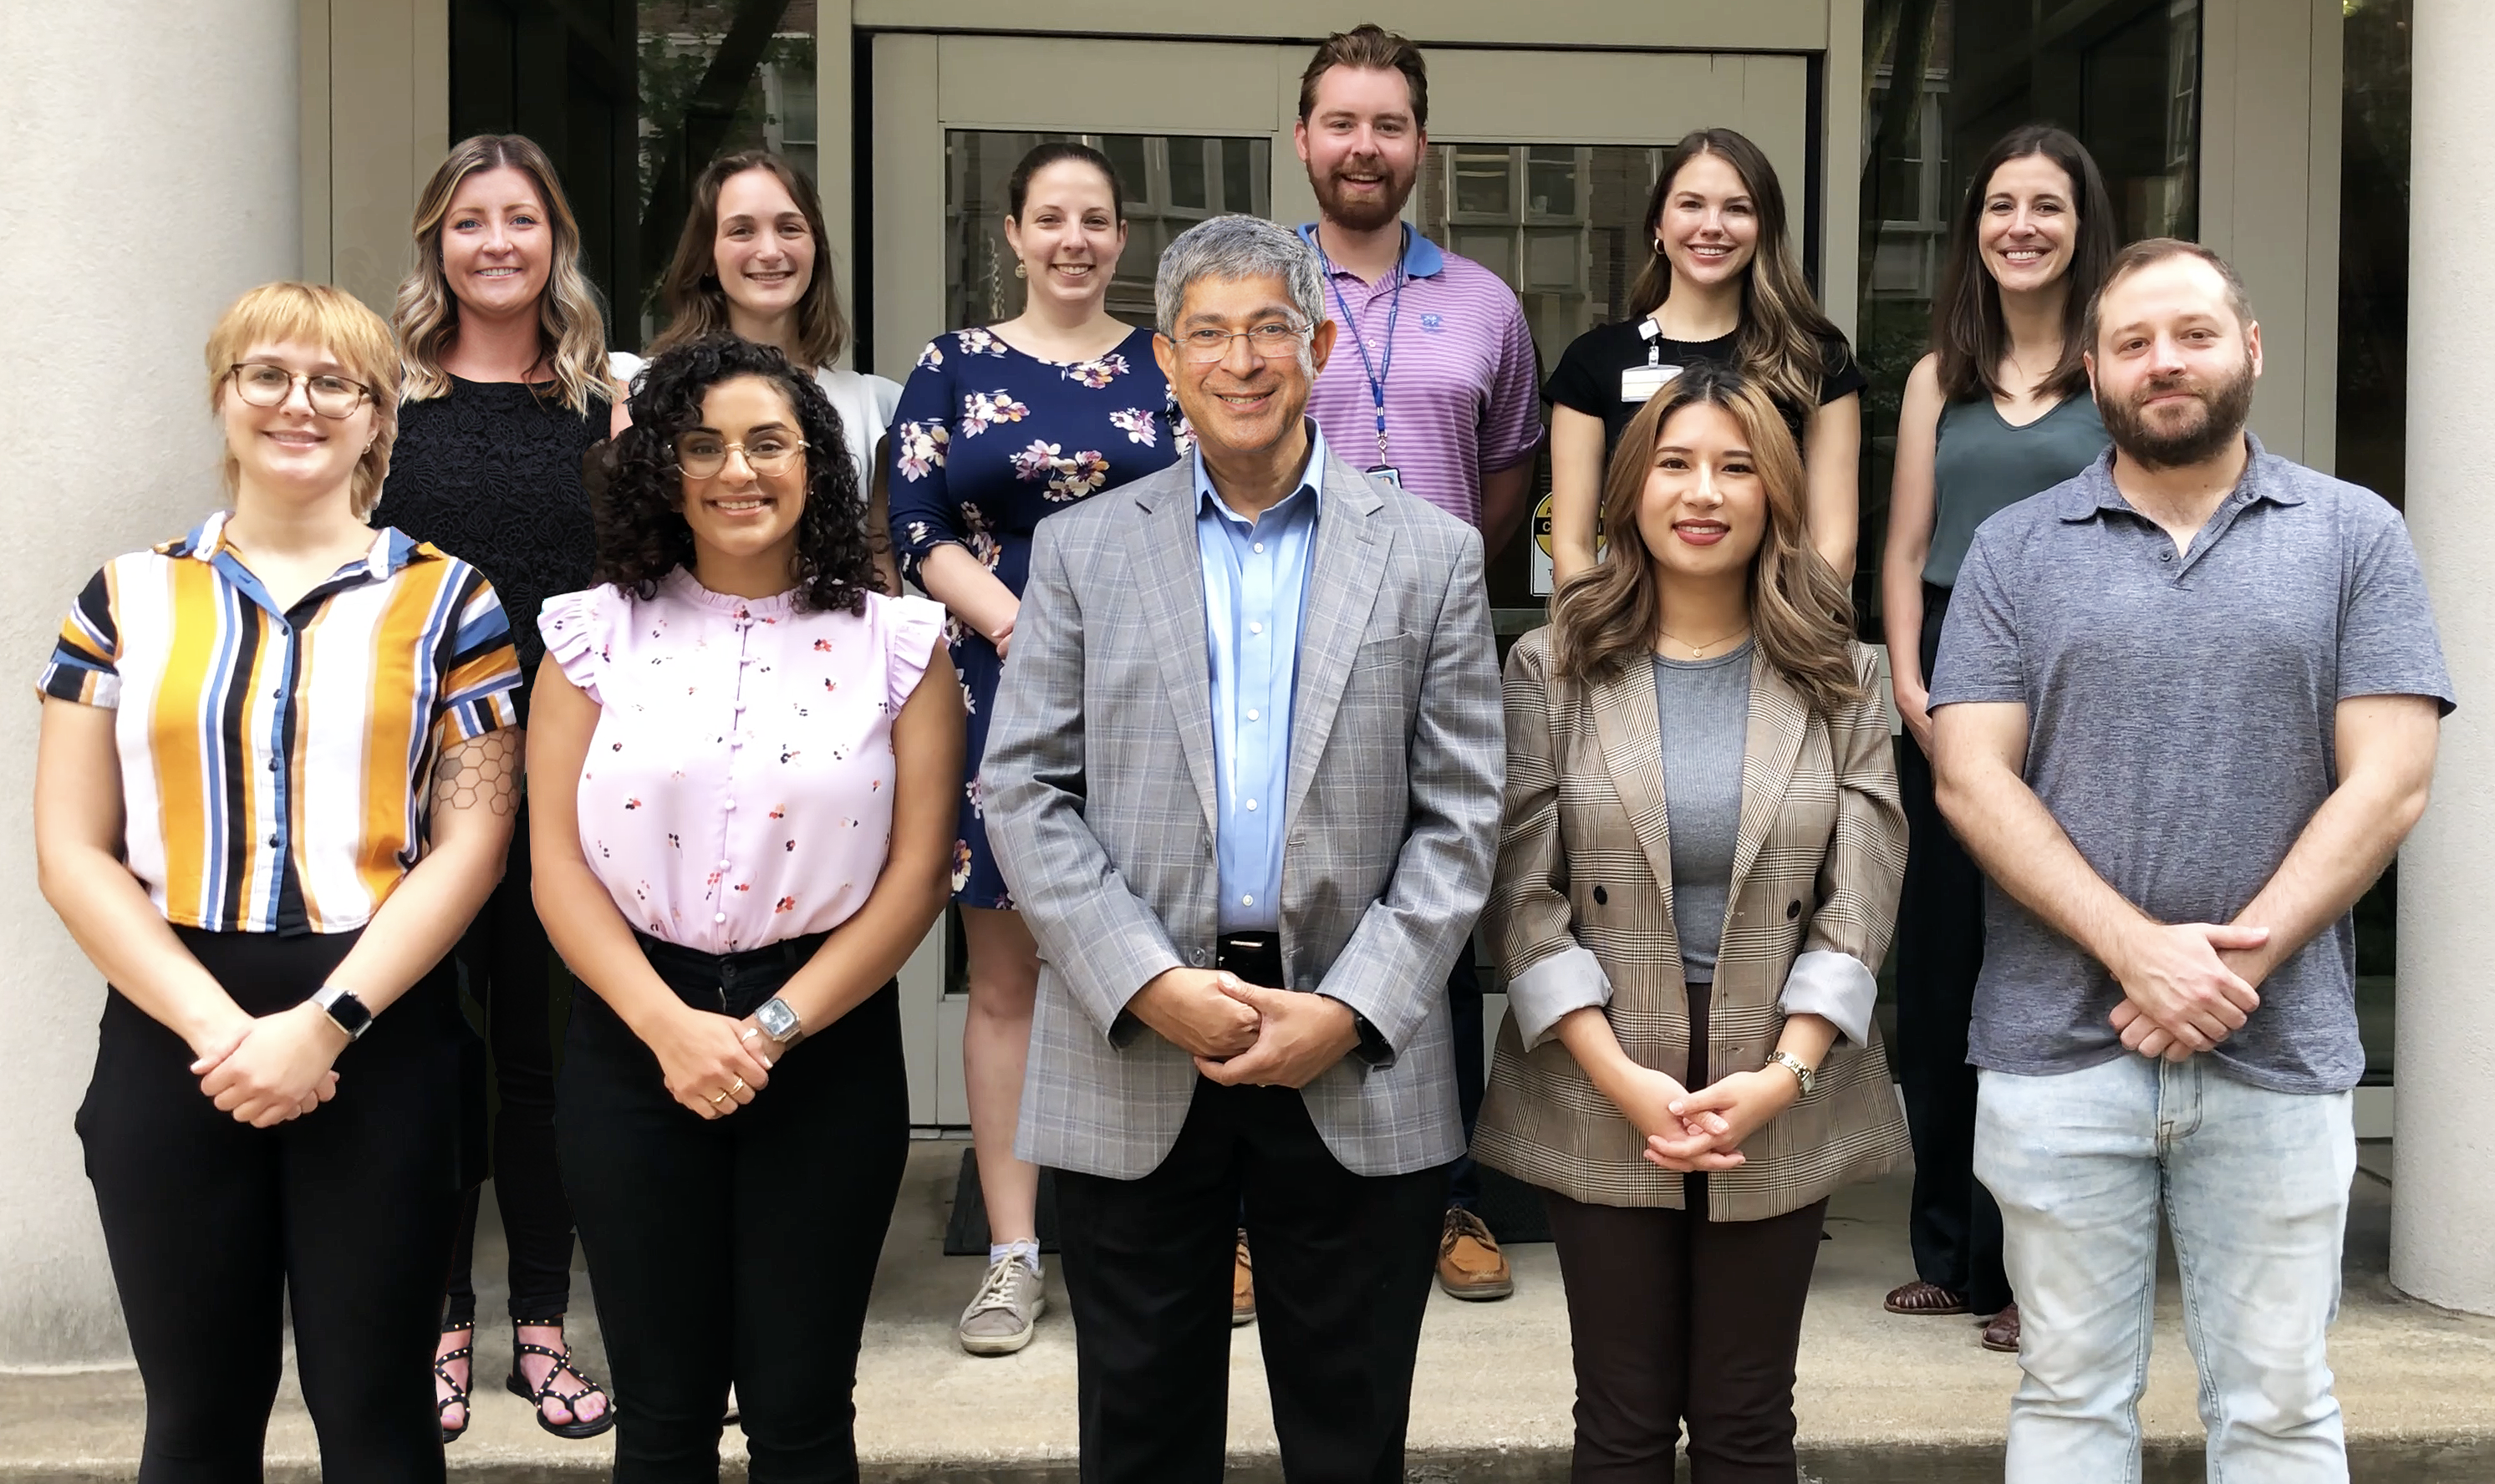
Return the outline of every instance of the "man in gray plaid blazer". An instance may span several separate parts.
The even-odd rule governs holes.
[[[1303,409],[1334,340],[1314,255],[1291,232],[1255,218],[1202,223],[1172,243],[1158,268],[1156,354],[1197,439],[1190,458],[1041,523],[981,778],[992,842],[1043,958],[1016,1152],[1055,1170],[1063,1271],[1077,1334],[1083,1477],[1097,1484],[1214,1484],[1223,1467],[1233,1230],[1244,1196],[1283,1471],[1296,1484],[1398,1482],[1411,1378],[1451,1162],[1462,1149],[1444,982],[1485,898],[1495,850],[1504,764],[1502,719],[1477,533],[1331,456]]]

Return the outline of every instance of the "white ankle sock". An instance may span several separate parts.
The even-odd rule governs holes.
[[[1008,1256],[1019,1257],[1035,1275],[1041,1273],[1040,1249],[1034,1238],[1006,1243],[991,1245],[989,1252],[991,1265]]]

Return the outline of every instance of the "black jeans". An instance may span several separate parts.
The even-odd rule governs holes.
[[[1483,998],[1470,935],[1466,935],[1448,981],[1451,1030],[1454,1038],[1455,1075],[1462,1128],[1466,1149],[1449,1167],[1449,1204],[1471,1211],[1477,1204],[1480,1191],[1479,1170],[1468,1152],[1485,1094]]]
[[[532,902],[528,809],[521,805],[504,876],[459,945],[455,955],[470,993],[484,1012],[499,1105],[493,1124],[491,1169],[508,1248],[508,1314],[514,1322],[560,1322],[568,1308],[574,1224],[559,1167],[554,1131],[555,1063],[552,1015],[557,977],[548,938]],[[469,1188],[457,1222],[444,1318],[446,1323],[473,1322],[477,1304],[472,1269],[479,1188]]]
[[[716,1480],[724,1403],[735,1384],[755,1484],[820,1484],[857,1479],[852,1395],[866,1307],[908,1155],[908,1101],[896,985],[889,983],[834,1023],[816,1029],[777,1059],[768,1087],[733,1115],[708,1121],[668,1095],[655,1054],[586,986],[576,997],[558,1091],[557,1133],[615,1384],[618,1484]],[[643,941],[653,966],[689,1005],[740,1016],[772,996],[821,940],[813,937],[724,957]]]
[[[1062,1272],[1076,1332],[1082,1484],[1218,1484],[1224,1469],[1233,1228],[1243,1193],[1255,1266],[1258,1323],[1285,1476],[1296,1484],[1401,1484],[1411,1381],[1446,1195],[1444,1167],[1375,1178],[1352,1174],[1324,1146],[1296,1089],[1223,1086],[1199,1078],[1180,1138],[1156,1169],[1133,1181],[1056,1170]]]
[[[139,1484],[240,1484],[261,1479],[266,1419],[281,1378],[283,1316],[291,1303],[300,1378],[327,1479],[435,1484],[446,1477],[429,1365],[458,1189],[460,1020],[447,961],[388,1007],[336,1060],[340,1087],[331,1103],[269,1130],[255,1130],[217,1110],[191,1075],[187,1044],[115,990],[106,1000],[94,1077],[77,1118],[128,1331],[147,1396]],[[355,932],[300,936],[176,929],[184,944],[248,1014],[274,1014],[309,997],[354,945]]]
[[[1909,831],[1909,854],[1899,905],[1896,938],[1896,1032],[1894,1053],[1916,1160],[1908,1233],[1919,1278],[1965,1296],[1977,1314],[1993,1314],[2011,1302],[1998,1207],[1972,1171],[1977,1105],[1977,1072],[1967,1062],[1973,996],[1984,954],[1985,877],[1938,812],[1930,763],[1911,735],[1898,741],[1897,777]],[[1930,676],[1951,590],[1925,584],[1921,649],[1925,677]]]

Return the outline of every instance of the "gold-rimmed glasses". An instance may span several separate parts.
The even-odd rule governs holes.
[[[298,383],[304,387],[310,409],[317,414],[337,421],[351,416],[372,394],[367,386],[352,379],[334,374],[305,374],[267,362],[241,362],[229,369],[236,394],[253,407],[271,408],[283,405]]]
[[[776,477],[788,471],[808,445],[804,440],[787,434],[765,432],[747,441],[730,441],[714,433],[695,431],[678,435],[674,444],[675,467],[690,479],[706,480],[721,474],[731,452],[741,454],[749,468],[758,476]]]

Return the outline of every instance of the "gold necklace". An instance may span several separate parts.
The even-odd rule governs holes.
[[[1706,658],[1708,651],[1721,646],[1745,638],[1751,630],[1745,625],[1731,634],[1703,644],[1694,644],[1665,630],[1658,629],[1659,636],[1688,649],[1690,660]]]

